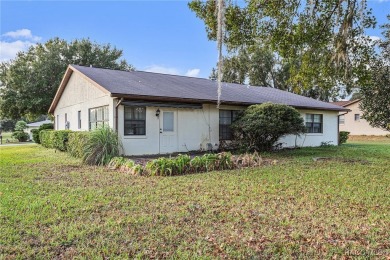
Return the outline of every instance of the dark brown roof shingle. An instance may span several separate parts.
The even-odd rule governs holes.
[[[157,73],[138,71],[123,71],[71,65],[75,69],[82,73],[97,83],[111,93],[111,96],[143,96],[163,100],[167,98],[173,99],[203,102],[217,102],[217,82],[207,79]],[[341,111],[346,109],[337,105],[294,94],[289,92],[267,87],[260,87],[229,83],[223,83],[222,88],[221,103],[249,105],[269,102],[289,105],[294,107],[305,108]]]

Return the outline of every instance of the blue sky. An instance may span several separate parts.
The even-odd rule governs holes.
[[[24,50],[36,42],[43,42],[55,36],[68,40],[87,37],[99,43],[109,43],[124,51],[124,58],[139,70],[143,70],[193,76],[208,77],[212,67],[216,65],[217,55],[215,42],[208,41],[203,23],[187,8],[187,1],[33,1],[13,1],[1,0],[0,5],[0,31],[1,39],[0,60],[6,60],[12,58],[18,50]],[[386,22],[386,15],[390,13],[390,1],[383,0],[367,1],[378,20],[378,25]],[[366,33],[371,36],[381,36],[380,30],[377,28]]]

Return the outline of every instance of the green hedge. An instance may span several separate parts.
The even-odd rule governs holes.
[[[339,144],[341,144],[346,143],[349,137],[350,132],[346,131],[340,131],[339,136]]]
[[[68,138],[67,151],[71,156],[78,158],[83,158],[85,152],[85,148],[89,140],[90,132],[72,132],[68,134]]]
[[[38,129],[34,129],[32,130],[31,131],[33,135],[33,140],[34,142],[39,144],[41,143],[40,138],[40,132],[43,130],[50,130],[54,129],[54,125],[51,123],[45,123],[47,124],[42,124]]]
[[[31,131],[33,140],[34,142],[40,144],[39,135],[39,129],[32,129]]]
[[[68,135],[73,131],[67,130],[41,130],[39,134],[39,138],[42,145],[43,146],[47,148],[52,148],[57,149],[61,151],[66,151],[67,149]]]
[[[43,147],[50,148],[54,148],[53,144],[52,146],[51,136],[51,132],[54,130],[43,130],[39,132],[39,136],[40,142]]]

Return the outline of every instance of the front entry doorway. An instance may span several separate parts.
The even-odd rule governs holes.
[[[159,144],[160,149],[160,153],[163,154],[177,152],[177,111],[173,110],[165,110],[165,109],[161,111],[160,122],[159,121],[160,132],[160,137],[159,139],[160,145]]]

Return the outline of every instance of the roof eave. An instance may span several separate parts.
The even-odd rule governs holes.
[[[107,94],[111,93],[105,88],[81,72],[71,65],[68,65],[68,67],[62,80],[54,98],[50,106],[49,111],[48,109],[49,114],[53,114],[58,103],[71,76],[73,72],[77,72],[94,86],[101,90],[102,91]]]
[[[216,104],[217,102],[216,100],[208,99],[197,99],[183,98],[173,97],[157,96],[139,95],[135,95],[116,93],[111,93],[111,97],[118,98],[125,98],[131,100],[157,101],[163,102],[166,101],[184,102],[191,103],[209,103]],[[350,111],[349,109],[341,107],[337,108],[312,107],[304,106],[293,106],[293,107],[301,109],[315,110],[338,111]],[[248,106],[257,104],[261,104],[262,103],[244,102],[226,101],[222,100],[220,104],[227,105],[231,105]]]
[[[66,85],[68,82],[73,72],[73,68],[69,65],[67,68],[67,69],[64,76],[63,77],[59,87],[51,104],[48,111],[49,114],[53,114],[53,113],[64,90]]]

